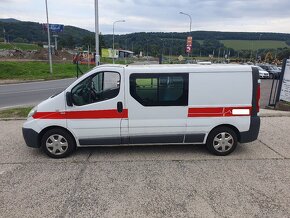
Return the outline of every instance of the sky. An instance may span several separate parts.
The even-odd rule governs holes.
[[[273,32],[290,33],[290,0],[99,0],[99,27],[101,34],[112,34],[113,22],[119,20],[126,20],[126,23],[115,23],[115,34],[123,34],[135,32],[185,32],[189,31],[189,17],[184,15],[179,14],[180,11],[191,15],[192,19],[192,31],[200,30],[215,31],[248,32]],[[95,0],[48,0],[49,22],[80,27],[91,31],[95,31],[95,9],[94,4]],[[0,0],[0,18],[13,18],[24,21],[30,21],[42,23],[46,23],[45,0]]]

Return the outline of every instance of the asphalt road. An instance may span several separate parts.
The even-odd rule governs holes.
[[[234,153],[225,157],[218,157],[209,154],[204,146],[113,147],[80,149],[69,158],[58,160],[48,158],[39,150],[26,147],[21,134],[21,126],[24,121],[0,121],[0,217],[135,217],[273,217],[290,217],[290,117],[273,118],[262,118],[261,130],[258,141],[251,143],[239,145]]]
[[[76,79],[74,78],[72,79],[67,79],[47,81],[36,82],[22,83],[18,84],[0,85],[0,108],[6,107],[10,107],[22,105],[35,105],[49,97],[54,94],[62,91],[72,83]]]
[[[17,106],[22,105],[35,105],[49,97],[54,94],[62,91],[72,83],[76,79],[65,79],[61,80],[57,80],[40,82],[36,82],[16,84],[4,85],[0,85],[0,108]],[[268,104],[271,86],[272,84],[272,80],[262,80],[261,85],[261,107],[264,108]]]

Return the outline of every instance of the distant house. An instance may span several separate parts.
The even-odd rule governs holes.
[[[109,58],[113,58],[113,55],[115,59],[120,58],[131,58],[133,56],[134,52],[127,50],[119,49],[115,49],[113,52],[113,49],[110,48],[106,49],[102,49],[102,57]]]
[[[133,57],[134,52],[127,50],[119,50],[119,58],[129,58]]]

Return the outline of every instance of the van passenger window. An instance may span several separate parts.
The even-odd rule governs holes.
[[[144,106],[184,106],[188,105],[188,74],[132,74],[130,77],[130,93],[132,97]]]
[[[106,100],[116,97],[119,93],[120,87],[120,77],[119,73],[113,72],[101,72],[96,74],[95,74],[85,79],[78,84],[73,88],[71,92],[72,94],[73,104],[79,106],[85,105]]]

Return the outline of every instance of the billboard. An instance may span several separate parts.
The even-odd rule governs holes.
[[[282,83],[280,95],[280,100],[281,100],[285,101],[290,102],[290,59],[287,59],[286,62],[284,69],[284,77],[282,79]]]
[[[111,58],[115,57],[113,58],[118,58],[119,54],[118,50],[115,49],[113,53],[113,49],[109,48],[108,49],[102,48],[101,52],[102,56],[102,57],[107,58]]]
[[[58,24],[49,24],[49,30],[54,33],[59,33],[64,31],[64,25]],[[42,24],[44,30],[47,31],[47,24]]]

